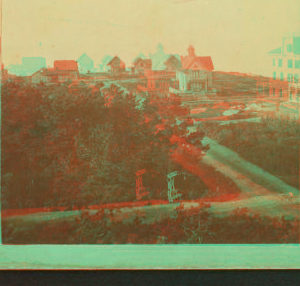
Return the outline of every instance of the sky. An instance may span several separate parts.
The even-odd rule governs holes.
[[[35,56],[42,56],[46,58],[48,66],[52,66],[54,60],[65,59],[78,59],[85,51],[98,64],[105,55],[119,55],[128,66],[140,52],[147,54],[155,52],[158,43],[162,43],[166,53],[186,55],[189,44],[193,45],[198,56],[211,56],[216,70],[245,72],[257,74],[269,75],[271,64],[267,52],[280,46],[284,33],[300,32],[300,0],[139,0],[2,0],[2,56],[4,65],[21,63],[22,57]]]

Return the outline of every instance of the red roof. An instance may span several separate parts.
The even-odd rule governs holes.
[[[203,63],[207,70],[211,71],[214,70],[214,66],[212,60],[210,56],[206,56],[204,57],[198,57],[198,62],[199,60]]]
[[[197,57],[187,56],[186,57],[182,57],[182,68],[185,69],[191,69],[192,65],[195,63],[196,63],[200,64],[203,70],[212,71],[214,68],[212,60],[210,56],[201,57]]]
[[[63,70],[78,70],[78,65],[76,61],[74,60],[58,60],[54,61],[54,69]]]

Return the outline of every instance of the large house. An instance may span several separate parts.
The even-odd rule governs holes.
[[[76,81],[78,78],[79,73],[78,69],[78,65],[76,61],[72,60],[56,60],[58,61],[54,61],[54,68],[45,68],[41,69],[35,73],[31,76],[31,82],[35,84],[42,83],[60,83],[65,82]]]
[[[112,73],[123,72],[125,71],[125,63],[117,56],[112,57],[108,55],[103,58],[101,63],[99,66],[100,72],[108,72]]]
[[[175,93],[183,93],[206,92],[212,88],[212,72],[214,69],[213,63],[211,57],[209,56],[202,57],[196,56],[194,47],[190,46],[188,49],[188,56],[181,56],[182,68],[176,71],[176,79],[178,82],[178,89],[172,89],[171,91]]]
[[[268,53],[271,59],[272,71],[271,77],[269,81],[261,82],[257,82],[257,89],[259,93],[278,99],[282,101],[299,101],[300,89],[299,79],[300,69],[300,37],[293,34],[284,36],[282,41],[281,46],[273,50]]]
[[[95,72],[94,71],[94,61],[85,53],[79,57],[77,61],[78,65],[79,72],[84,74],[85,73]]]

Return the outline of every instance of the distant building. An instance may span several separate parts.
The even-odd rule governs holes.
[[[78,62],[78,66],[79,72],[85,74],[83,73],[87,73],[94,72],[95,71],[94,66],[94,61],[85,53],[79,57],[77,61]]]
[[[133,62],[132,73],[140,75],[144,75],[146,71],[148,71],[152,69],[152,60],[148,58],[144,57],[140,56],[142,57],[137,57]]]
[[[300,88],[299,82],[300,66],[300,38],[293,35],[283,37],[281,47],[273,50],[268,53],[271,58],[272,66],[273,66],[272,79],[274,80],[270,86],[269,93],[273,96],[277,96],[283,100],[295,101],[299,100],[298,94],[299,96]],[[282,85],[279,84],[279,89],[278,86],[278,81],[276,84],[276,80],[277,80],[287,83]]]
[[[149,55],[149,57],[152,61],[152,70],[154,71],[159,70],[172,71],[176,71],[176,70],[181,68],[181,63],[180,56],[175,54],[166,54],[162,45],[160,43],[157,47],[156,53],[152,54]]]
[[[108,72],[114,73],[123,72],[125,71],[125,64],[118,56],[114,56],[107,64],[107,68]]]
[[[163,96],[169,94],[169,91],[170,87],[175,88],[176,88],[175,75],[176,75],[175,71],[158,70],[154,71],[152,70],[149,70],[145,71],[145,76],[147,80],[147,86],[137,85],[138,90],[151,94],[159,96]]]
[[[272,79],[265,85],[261,84],[260,86],[258,83],[258,91],[262,93],[266,94],[272,97],[276,97],[284,101],[299,101],[300,86],[299,82],[300,66],[300,37],[293,34],[284,36],[282,42],[281,46],[273,50],[268,53],[271,59],[272,68],[273,70],[271,75],[270,75]]]
[[[107,56],[103,57],[99,66],[99,71],[102,72],[108,72],[109,68],[108,64],[113,58],[113,57],[109,55],[105,55]]]
[[[13,64],[6,67],[9,73],[17,76],[30,76],[42,68],[46,68],[46,59],[42,57],[23,57],[22,60],[22,64],[20,65],[16,64],[18,65]]]
[[[74,71],[78,72],[78,63],[74,60],[57,60],[55,61],[54,62],[54,68],[55,70],[68,71]]]
[[[79,73],[78,69],[78,65],[76,61],[72,60],[56,60],[58,61],[54,61],[54,68],[50,68],[46,69],[46,68],[41,69],[35,73],[29,78],[31,78],[31,82],[35,84],[42,83],[60,83],[73,81],[77,81]]]
[[[172,92],[179,93],[207,92],[208,90],[212,88],[212,72],[214,69],[213,63],[211,57],[209,56],[202,57],[196,56],[194,47],[190,46],[188,49],[188,56],[181,56],[182,68],[176,71],[176,79],[178,82],[178,90],[172,88]]]
[[[176,71],[182,67],[180,57],[179,55],[170,54],[166,54],[162,45],[158,44],[155,54],[149,54],[149,59],[137,59],[135,63],[137,70],[143,72],[147,79],[147,87],[139,85],[138,88],[140,90],[149,93],[153,93],[157,95],[165,95],[169,93],[169,87],[175,88],[175,79]]]

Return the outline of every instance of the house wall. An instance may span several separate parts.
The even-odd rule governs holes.
[[[187,77],[185,73],[180,71],[179,70],[176,74],[176,80],[178,80],[179,84],[179,90],[182,91],[187,91]]]
[[[293,52],[293,37],[284,37],[282,42],[282,46],[281,47],[282,53],[278,55],[274,54],[271,55],[270,63],[272,66],[272,74],[269,76],[274,79],[283,80],[291,82],[297,82],[300,75],[300,55],[295,55]],[[289,44],[292,49],[289,52],[288,47],[288,46]],[[289,66],[289,61],[292,61],[292,66]]]
[[[38,74],[34,74],[31,78],[31,82],[35,84],[41,83],[42,82],[46,83],[50,81],[49,80],[48,77],[45,76],[41,73],[36,73]]]
[[[188,89],[191,91],[199,91],[203,90],[207,91],[208,85],[208,73],[204,72],[206,71],[197,70],[190,71],[188,77]]]
[[[85,59],[84,59],[80,61],[79,62],[79,70],[86,71],[86,72],[91,71],[94,69],[94,61],[91,59],[87,58]]]
[[[180,70],[176,72],[176,81],[178,81],[179,89],[181,91],[198,91],[202,90],[207,91],[207,89],[212,88],[212,72],[209,72],[201,70],[191,70],[187,73]]]
[[[281,48],[281,54],[270,54],[270,64],[272,67],[272,74],[269,76],[274,80],[285,81],[289,83],[283,89],[275,87],[270,80],[270,91],[269,95],[272,97],[275,97],[285,101],[298,101],[298,91],[300,72],[300,55],[294,53],[294,49],[293,36],[287,36],[283,38]]]
[[[67,74],[59,75],[58,77],[58,81],[61,82],[65,82],[77,80],[78,76],[76,72],[76,74],[74,73],[65,73]]]

